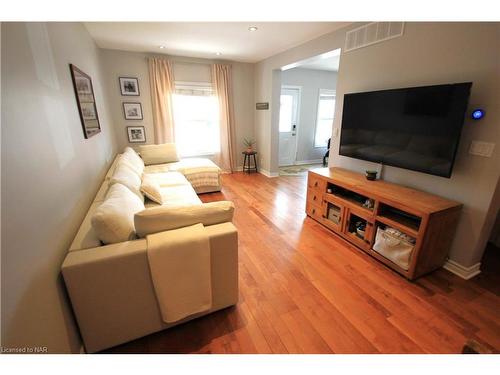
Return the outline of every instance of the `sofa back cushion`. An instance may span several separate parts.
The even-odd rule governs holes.
[[[126,187],[132,192],[138,196],[144,202],[144,198],[140,190],[141,184],[141,179],[133,169],[124,161],[120,160],[117,165],[115,170],[109,181],[109,185],[120,184]]]
[[[126,147],[122,155],[121,160],[121,161],[126,163],[128,165],[141,177],[144,171],[144,163],[140,156],[130,147]]]
[[[136,233],[140,237],[144,237],[149,234],[157,233],[162,231],[174,229],[201,223],[206,226],[231,221],[234,213],[234,204],[229,201],[221,201],[217,202],[213,202],[196,205],[183,206],[174,208],[161,206],[148,208],[135,214],[134,220]]]
[[[164,143],[166,144],[152,145],[143,145],[139,146],[139,151],[145,165],[161,164],[166,163],[175,162],[179,161],[179,157],[177,151],[175,143]]]
[[[91,220],[92,226],[100,241],[106,244],[116,243],[130,240],[135,238],[134,217],[135,213],[144,210],[144,204],[140,198],[126,187],[115,182],[110,188],[105,200],[95,211]]]

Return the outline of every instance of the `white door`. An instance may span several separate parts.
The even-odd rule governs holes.
[[[282,88],[281,92],[280,101],[279,133],[279,166],[293,165],[296,161],[297,143],[297,132],[298,110],[300,93],[300,89],[296,88]]]

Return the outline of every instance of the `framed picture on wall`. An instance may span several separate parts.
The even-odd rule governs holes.
[[[78,68],[74,64],[69,64],[73,84],[80,118],[85,139],[87,139],[101,132],[93,88],[91,77]]]
[[[119,77],[120,88],[122,97],[123,96],[139,96],[140,94],[139,90],[138,79],[137,78],[129,77]]]
[[[128,126],[127,129],[128,139],[129,143],[142,143],[146,142],[145,130],[145,126]]]
[[[143,120],[142,108],[141,103],[137,102],[124,102],[123,105],[124,115],[126,120]]]

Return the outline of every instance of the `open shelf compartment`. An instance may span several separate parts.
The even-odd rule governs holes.
[[[374,206],[374,200],[369,198],[366,196],[344,188],[338,185],[331,183],[327,183],[327,193],[332,195],[336,197],[347,201],[355,205],[373,212]]]
[[[387,224],[391,225],[392,224],[398,229],[407,232],[411,235],[415,236],[418,231],[419,231],[422,219],[421,217],[412,214],[401,210],[384,203],[379,203],[378,217],[382,220]]]
[[[371,250],[403,270],[408,271],[410,267],[416,244],[416,238],[398,230],[398,229],[377,221],[375,228],[375,239]]]
[[[346,222],[346,227],[345,232],[349,234],[353,237],[366,244],[370,242],[369,235],[369,231],[368,226],[370,225],[366,219],[353,213],[354,212],[349,212],[348,219]]]

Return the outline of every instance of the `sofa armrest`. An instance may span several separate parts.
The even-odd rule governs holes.
[[[206,226],[232,221],[234,210],[234,204],[229,201],[214,202],[178,207],[174,208],[162,206],[152,207],[139,212],[134,215],[134,221],[136,234],[143,239],[146,235],[179,228],[201,223]]]
[[[152,283],[147,255],[147,240],[141,239],[68,253],[62,265],[62,272],[66,286],[87,352],[96,352],[129,341],[203,315],[204,313],[192,316],[178,322],[167,324],[163,322]],[[231,222],[206,227],[210,243],[213,311],[235,304],[238,299],[238,245],[237,230]]]

